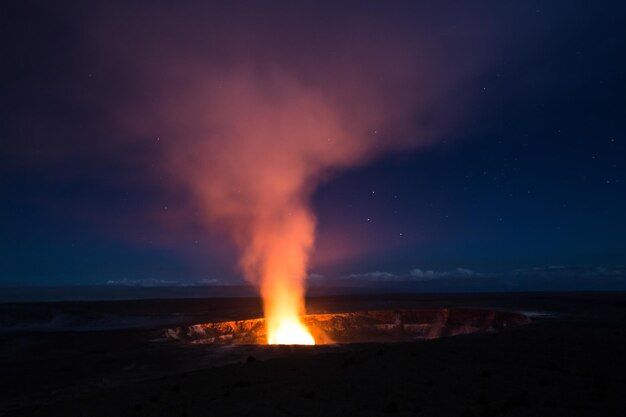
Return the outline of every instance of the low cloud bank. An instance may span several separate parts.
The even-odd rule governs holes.
[[[191,287],[202,286],[225,285],[233,285],[230,283],[221,281],[217,279],[203,279],[196,281],[167,280],[150,278],[146,279],[131,279],[124,278],[120,279],[111,279],[106,282],[107,286],[138,287]]]
[[[356,273],[340,278],[343,281],[362,281],[385,282],[417,282],[438,280],[456,278],[464,278],[481,277],[485,275],[466,268],[460,268],[450,271],[442,271],[424,270],[416,268],[405,274],[396,274],[389,272],[377,271],[362,273]]]
[[[388,287],[401,291],[453,292],[516,291],[583,291],[626,290],[626,265],[600,266],[573,266],[551,265],[520,268],[503,272],[481,272],[462,267],[449,270],[436,270],[415,268],[403,273],[397,273],[386,271],[374,271],[351,274],[337,277],[327,276],[313,272],[308,274],[309,285],[313,288],[343,288]],[[112,287],[136,287],[140,288],[165,287],[223,287],[248,286],[244,281],[223,280],[216,278],[209,278],[193,281],[170,279],[131,279],[123,278],[107,280],[106,285]]]

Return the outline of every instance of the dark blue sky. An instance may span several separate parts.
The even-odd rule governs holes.
[[[314,193],[313,202],[318,220],[318,239],[311,267],[315,283],[360,282],[475,280],[478,289],[500,288],[496,282],[512,278],[531,287],[561,289],[624,287],[626,264],[626,131],[624,123],[626,112],[626,10],[620,2],[552,2],[472,2],[471,9],[452,3],[430,8],[408,2],[390,7],[381,2],[345,3],[340,10],[331,2],[305,6],[319,11],[307,23],[316,28],[327,12],[339,21],[353,15],[386,20],[378,38],[397,20],[410,27],[427,9],[431,27],[413,35],[427,37],[431,48],[445,48],[463,35],[448,39],[447,29],[476,32],[487,26],[486,36],[498,46],[489,49],[489,60],[481,44],[471,43],[449,49],[449,54],[475,56],[480,68],[459,85],[468,115],[429,146],[418,149],[379,153],[369,164],[340,171],[329,177]],[[110,16],[148,13],[149,4],[126,11],[123,3],[109,6],[104,12],[80,3],[15,2],[2,5],[2,66],[0,182],[0,284],[99,284],[108,282],[238,282],[237,255],[227,235],[204,224],[201,213],[185,191],[171,185],[159,168],[157,142],[150,140],[126,140],[134,135],[113,122],[110,112],[133,86],[133,78],[108,55],[120,45],[103,38],[101,13]],[[296,9],[268,3],[266,13],[279,19],[291,19]],[[180,25],[193,8],[170,17]],[[168,10],[176,6],[159,1],[149,8]],[[225,10],[221,16],[236,18],[239,10]],[[162,23],[161,18],[146,19],[146,26]],[[211,13],[211,7],[204,5],[196,13]],[[242,12],[249,19],[264,19]]]

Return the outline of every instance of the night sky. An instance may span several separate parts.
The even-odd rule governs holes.
[[[243,283],[232,238],[217,222],[210,222],[191,188],[168,168],[165,156],[196,146],[186,136],[210,135],[211,130],[198,131],[205,114],[219,110],[221,97],[205,105],[201,86],[212,83],[216,68],[226,73],[241,62],[259,73],[274,67],[314,91],[337,92],[338,101],[352,102],[362,83],[376,92],[374,104],[385,109],[386,137],[374,143],[366,157],[327,170],[310,196],[319,228],[310,266],[310,285],[377,285],[381,283],[408,283],[424,290],[595,289],[626,289],[626,9],[621,2],[536,1],[514,2],[351,2],[144,2],[49,2],[3,1],[0,14],[2,53],[0,119],[0,285],[128,284],[137,285],[225,284]],[[369,110],[357,107],[348,120],[360,123]],[[340,108],[349,114],[350,103]]]

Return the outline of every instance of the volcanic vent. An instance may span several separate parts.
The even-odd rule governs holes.
[[[529,317],[519,313],[476,309],[442,309],[417,309],[387,310],[305,315],[302,319],[303,324],[309,329],[317,344],[383,342],[396,342],[435,338],[495,330],[505,327],[530,323]],[[199,324],[167,329],[166,338],[198,344],[211,344],[215,345],[232,344],[267,344],[267,335],[264,318]]]

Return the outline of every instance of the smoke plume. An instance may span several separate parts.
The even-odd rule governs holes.
[[[236,23],[219,14],[207,23],[186,15],[182,26],[176,14],[168,19],[157,16],[146,17],[164,25],[157,30],[143,23],[143,31],[107,44],[125,68],[137,72],[134,88],[141,93],[121,109],[126,124],[142,134],[164,137],[163,166],[169,177],[190,191],[201,204],[209,224],[227,230],[240,250],[240,267],[246,279],[260,289],[267,319],[303,313],[308,260],[315,243],[315,216],[311,208],[311,198],[317,186],[337,171],[364,163],[381,153],[426,145],[447,132],[458,118],[458,107],[450,100],[466,77],[475,71],[473,64],[452,61],[427,40],[434,29],[425,24],[421,31],[408,22],[371,21],[352,16],[319,16],[303,20],[272,15],[261,19],[248,9]],[[453,48],[444,37],[439,48]]]

